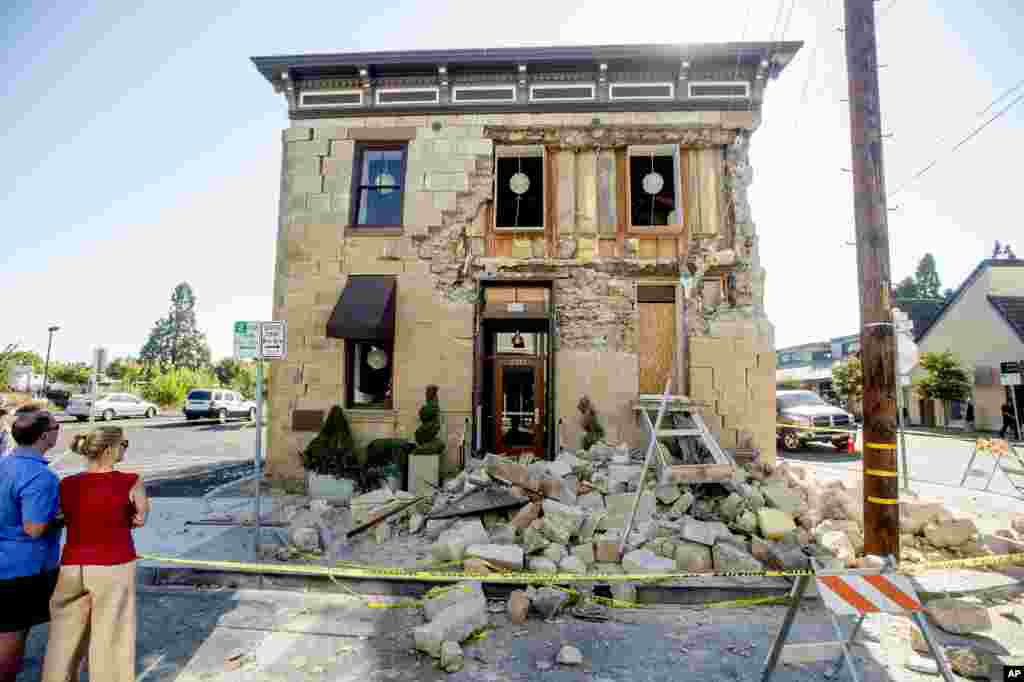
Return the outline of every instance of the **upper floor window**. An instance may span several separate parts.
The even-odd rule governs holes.
[[[521,146],[505,146],[496,148],[496,198],[495,227],[499,230],[543,230],[545,225],[544,219],[545,205],[544,150],[542,146],[525,145]]]
[[[402,227],[404,187],[407,145],[403,143],[365,143],[357,145],[353,189],[353,205],[351,225],[365,227]]]
[[[682,224],[679,147],[675,145],[646,145],[629,147],[629,182],[630,223],[632,227],[678,226]]]

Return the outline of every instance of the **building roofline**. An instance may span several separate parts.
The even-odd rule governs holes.
[[[768,60],[771,66],[770,75],[777,76],[803,45],[802,41],[751,42],[577,46],[523,47],[472,49],[355,52],[251,57],[251,61],[271,84],[279,80],[282,73],[290,73],[292,77],[334,70],[365,68],[372,71],[374,66],[455,66],[480,67],[510,64],[546,64],[595,63],[611,61],[705,61],[719,59],[742,60],[746,62]]]
[[[931,331],[945,316],[948,311],[960,300],[967,289],[987,267],[1024,267],[1024,259],[984,259],[975,268],[964,280],[949,299],[945,303],[932,320],[922,331],[916,342],[920,345]]]
[[[1024,327],[1019,326],[1014,320],[1010,318],[1005,309],[999,304],[1005,301],[1014,300],[1024,301],[1024,296],[1001,296],[987,295],[986,297],[989,303],[1024,344]]]

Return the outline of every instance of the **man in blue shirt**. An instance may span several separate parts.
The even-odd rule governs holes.
[[[44,456],[57,442],[59,425],[48,411],[36,410],[19,414],[12,427],[12,435],[17,446],[0,460],[0,604],[4,605],[0,613],[0,682],[13,682],[21,669],[26,638],[30,627],[49,621],[49,601],[55,585],[59,567],[59,542],[62,523],[59,518],[59,482]]]

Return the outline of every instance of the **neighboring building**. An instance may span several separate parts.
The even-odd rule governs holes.
[[[1001,362],[1024,359],[1024,260],[1016,259],[997,260],[989,259],[981,262],[965,280],[921,334],[918,343],[920,353],[952,350],[974,378],[975,423],[978,429],[997,430],[1001,427],[1001,406],[1010,400],[1010,388],[1000,385],[999,368]],[[911,423],[940,426],[945,422],[943,406],[939,401],[922,400],[905,387]],[[955,404],[952,408],[951,427],[963,420],[963,405]],[[1018,404],[1024,406],[1024,391],[1016,387]],[[923,375],[919,367],[912,373],[912,381]]]
[[[9,368],[7,380],[7,384],[13,391],[26,393],[42,391],[44,380],[43,374],[34,372],[31,365],[16,365]]]
[[[832,386],[832,369],[835,364],[845,361],[849,356],[859,352],[860,343],[858,334],[833,338],[826,341],[809,343],[780,349],[776,352],[777,369],[776,374],[776,382],[778,386],[784,383],[799,382],[801,388],[814,391],[828,400],[838,400]]]
[[[299,455],[332,405],[343,405],[361,446],[378,437],[412,437],[426,386],[438,384],[452,471],[466,423],[474,451],[553,455],[559,441],[573,448],[580,442],[578,400],[589,395],[613,442],[642,440],[634,406],[639,394],[660,394],[671,375],[673,389],[709,403],[705,416],[725,447],[755,445],[770,459],[775,454],[773,329],[763,310],[763,272],[747,197],[750,135],[757,128],[767,79],[778,75],[801,45],[773,43],[495,49],[319,55],[253,58],[258,69],[287,100],[292,126],[283,133],[282,186],[273,314],[289,323],[287,360],[272,363],[268,474],[275,479],[302,477]]]

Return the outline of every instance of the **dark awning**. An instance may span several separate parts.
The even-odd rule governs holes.
[[[380,341],[393,339],[395,327],[395,297],[396,279],[391,276],[367,275],[349,276],[346,285],[328,321],[326,335],[331,338],[339,338],[355,340]]]

